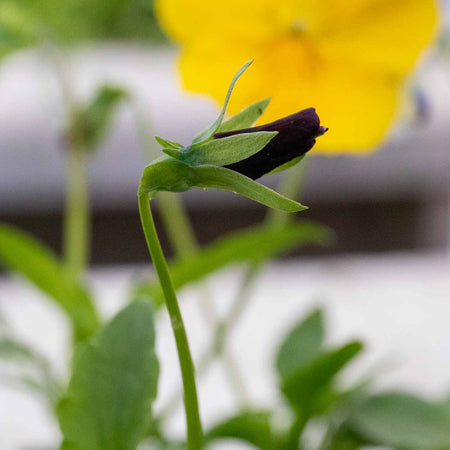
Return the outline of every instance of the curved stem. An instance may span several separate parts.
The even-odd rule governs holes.
[[[202,448],[202,428],[200,418],[193,362],[181,313],[174,288],[156,230],[150,208],[148,195],[141,195],[139,198],[139,209],[142,225],[149,250],[162,287],[176,343],[181,371],[183,386],[187,428],[187,448],[190,450],[198,450]]]

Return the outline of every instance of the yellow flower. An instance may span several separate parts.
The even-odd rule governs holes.
[[[207,93],[222,104],[229,81],[238,67],[250,59],[255,59],[252,70],[242,78],[230,103],[229,112],[234,113],[253,102],[271,96],[272,102],[264,116],[265,121],[274,120],[310,106],[316,108],[322,120],[331,130],[317,145],[318,149],[328,152],[344,151],[361,152],[374,147],[385,137],[398,111],[402,87],[425,47],[432,42],[437,30],[438,8],[434,0],[183,0],[156,0],[156,9],[161,23],[170,36],[182,44],[182,53],[180,63],[182,76],[186,89]]]

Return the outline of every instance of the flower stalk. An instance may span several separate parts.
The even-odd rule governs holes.
[[[187,446],[188,450],[200,450],[202,447],[202,442],[203,436],[199,410],[195,377],[194,366],[190,350],[183,320],[174,288],[154,223],[150,207],[148,194],[141,194],[139,197],[139,209],[142,225],[149,251],[159,278],[164,295],[167,309],[169,314],[176,343],[182,378],[187,429]]]

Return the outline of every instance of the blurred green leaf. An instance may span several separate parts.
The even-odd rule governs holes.
[[[53,375],[51,369],[49,361],[42,355],[28,345],[10,336],[6,336],[0,339],[0,359],[7,362],[13,363],[15,368],[19,368],[21,374],[10,376],[4,376],[0,375],[0,383],[6,383],[16,386],[25,387],[30,390],[43,394],[53,406],[56,402],[61,391],[59,383]]]
[[[33,15],[26,9],[22,7],[16,2],[3,0],[0,4],[0,58],[9,53],[31,45],[35,43],[39,32],[38,25],[34,19]]]
[[[295,408],[303,413],[308,414],[317,407],[321,396],[328,393],[329,388],[337,373],[350,361],[361,352],[363,345],[359,342],[352,342],[334,350],[324,353],[300,368],[288,377],[282,380],[281,388],[284,394]]]
[[[13,4],[20,14],[28,19],[24,24],[27,28],[31,23],[39,32],[34,34],[39,38],[46,37],[64,43],[75,43],[88,40],[131,39],[162,41],[164,37],[155,18],[152,0],[114,0],[110,1],[98,0],[66,0],[62,2],[58,0],[3,0],[2,4],[9,5]]]
[[[222,166],[234,163],[245,159],[253,155],[265,147],[278,132],[266,132],[245,133],[208,141],[206,143],[187,150],[180,153],[180,160],[186,164],[195,166],[208,164],[218,166]]]
[[[58,407],[58,416],[64,437],[64,442],[62,448],[76,450],[134,450],[144,435],[151,418],[152,402],[156,396],[159,365],[154,350],[155,339],[152,308],[148,303],[133,302],[116,316],[91,343],[82,344],[76,352],[73,371],[67,394]]]
[[[97,313],[93,303],[85,289],[70,273],[50,250],[29,235],[11,226],[4,224],[0,224],[0,261],[7,269],[21,274],[52,298],[60,307],[64,309],[73,322],[76,340],[82,340],[88,338],[95,332],[99,324]]]
[[[5,359],[18,361],[25,362],[36,362],[40,363],[44,362],[43,358],[39,355],[32,349],[28,346],[16,340],[9,337],[0,338],[0,359]]]
[[[168,265],[175,288],[179,289],[188,284],[198,280],[229,264],[251,261],[267,258],[290,248],[294,245],[307,244],[323,245],[329,241],[331,234],[329,230],[320,225],[309,222],[303,221],[297,224],[288,224],[282,227],[269,227],[262,225],[245,230],[238,231],[211,244],[196,254],[182,260],[178,260]],[[140,286],[136,295],[150,296],[158,305],[163,304],[163,296],[159,282],[157,279],[149,283]]]
[[[300,321],[290,332],[284,340],[278,352],[276,359],[276,368],[282,380],[287,379],[307,364],[320,355],[324,340],[325,331],[324,327],[323,312],[318,309],[313,311],[305,318]]]
[[[249,412],[244,412],[236,416],[230,418],[216,425],[206,433],[205,438],[207,442],[219,439],[223,439],[232,438],[247,442],[262,450],[274,450],[275,445],[270,426],[270,412],[261,412],[251,411]]]
[[[450,419],[441,405],[430,402],[410,394],[393,392],[372,396],[356,408],[348,421],[349,426],[373,444],[393,447],[397,449],[420,450],[442,450],[450,448]]]
[[[101,142],[109,127],[112,119],[113,114],[119,102],[125,98],[128,94],[122,89],[117,87],[106,85],[99,87],[93,98],[86,107],[81,109],[76,116],[71,130],[70,137],[75,140],[80,139],[80,143],[90,150],[95,150]]]
[[[263,113],[269,104],[271,99],[267,98],[251,105],[222,123],[216,131],[216,133],[223,132],[233,131],[250,127],[256,122]]]
[[[194,187],[218,189],[233,192],[258,202],[268,207],[283,210],[289,212],[298,212],[308,208],[285,197],[245,176],[226,168],[207,165],[203,166],[193,167],[171,158],[155,161],[145,168],[140,182],[138,195],[149,193],[152,199],[158,191],[182,192]]]
[[[253,60],[247,62],[244,66],[240,68],[233,78],[228,90],[225,100],[224,105],[218,117],[212,125],[202,132],[194,137],[192,144],[194,146],[197,144],[203,143],[214,135],[222,123],[226,110],[230,97],[236,83],[239,78],[251,64],[252,64]]]

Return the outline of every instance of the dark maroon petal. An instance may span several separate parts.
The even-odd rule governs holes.
[[[324,134],[328,129],[320,125],[320,120],[314,108],[308,108],[296,113],[268,124],[256,127],[215,134],[213,138],[218,139],[232,135],[262,131],[278,131],[278,133],[262,150],[248,158],[225,167],[240,173],[254,179],[256,179],[266,174],[297,157],[301,156],[308,152],[315,144],[315,138]]]

